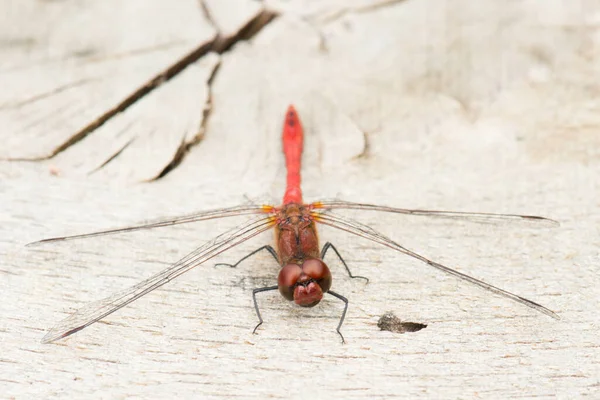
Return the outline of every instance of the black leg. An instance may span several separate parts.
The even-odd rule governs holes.
[[[337,293],[330,290],[328,293],[333,296],[341,300],[345,303],[345,306],[339,323],[336,329],[337,332],[340,336],[342,340],[342,344],[346,344],[343,336],[340,331],[340,329],[343,323],[348,307],[348,299],[343,296]]]
[[[265,245],[253,251],[242,258],[234,264],[220,263],[215,264],[215,267],[223,265],[226,266],[230,266],[228,267],[234,268],[243,261],[248,258],[263,250],[267,250],[275,259],[278,263],[280,261],[279,260],[276,252],[273,247],[269,245]]]
[[[259,322],[255,327],[253,331],[253,334],[255,334],[257,329],[263,322],[259,309],[256,298],[256,294],[260,292],[275,290],[277,290],[279,286],[270,286],[266,287],[254,289],[253,290],[253,299],[256,313],[258,317],[259,321]]]
[[[348,273],[350,277],[354,279],[355,278],[365,279],[368,284],[369,280],[369,279],[365,277],[361,276],[356,276],[352,274],[349,268],[344,260],[336,248],[332,243],[328,242],[326,242],[322,249],[321,254],[321,259],[324,259],[326,253],[329,248],[331,248],[336,254],[344,266]]]

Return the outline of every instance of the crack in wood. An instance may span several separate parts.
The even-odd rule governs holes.
[[[189,140],[186,141],[185,134],[180,146],[174,155],[172,161],[154,178],[150,179],[150,181],[155,181],[165,176],[179,165],[191,148],[201,142],[205,135],[208,120],[213,108],[212,89],[212,85],[221,64],[220,60],[215,65],[207,81],[207,91],[208,89],[207,98],[203,110],[202,121],[197,133]]]
[[[177,40],[145,47],[141,47],[118,53],[113,53],[106,55],[93,57],[89,57],[96,52],[92,49],[89,49],[72,54],[76,58],[86,57],[82,63],[87,64],[98,63],[112,60],[116,60],[143,55],[159,51],[166,50],[185,44],[187,41]]]
[[[370,148],[369,133],[361,130],[362,135],[363,133],[364,143],[363,150],[357,155],[353,158],[356,159],[360,159],[367,158],[370,154]]]
[[[207,81],[208,96],[203,111],[202,121],[198,131],[191,140],[186,141],[184,136],[181,144],[175,153],[171,162],[154,178],[148,181],[154,181],[162,178],[179,166],[191,148],[195,146],[201,142],[205,135],[209,118],[213,109],[212,88],[212,84],[216,76],[220,66],[220,60],[213,69]],[[247,24],[239,30],[237,34],[227,38],[222,36],[217,28],[218,33],[213,43],[213,51],[218,54],[222,54],[228,51],[238,42],[248,40],[254,36],[275,18],[278,15],[265,9]],[[202,1],[201,5],[207,19],[216,27],[216,26],[204,1]]]
[[[178,74],[189,65],[210,52],[213,42],[209,42],[203,44],[189,53],[166,69],[165,71],[157,75],[128,96],[115,106],[107,111],[82,129],[58,147],[48,156],[38,158],[33,160],[43,160],[50,159],[80,141],[92,132],[101,126],[114,116],[124,111],[136,102],[158,87]]]
[[[201,10],[203,14],[206,19],[211,25],[216,32],[220,31],[212,16],[208,7],[205,0],[201,0],[200,3]]]
[[[122,154],[125,149],[133,142],[138,138],[134,136],[112,155],[96,168],[88,172],[88,175],[91,175],[103,168],[111,162],[121,154]]]
[[[328,23],[332,22],[341,18],[349,13],[365,13],[377,10],[407,1],[408,0],[385,0],[380,2],[372,4],[366,4],[366,5],[349,8],[342,8],[337,11],[336,12],[324,17],[321,21],[321,23]]]
[[[65,91],[94,81],[95,79],[90,78],[86,78],[75,81],[56,87],[52,89],[32,96],[26,99],[12,103],[8,103],[0,106],[0,110],[13,109],[21,107],[35,102],[44,99],[48,98]]]
[[[149,181],[154,181],[162,178],[179,166],[191,148],[200,143],[204,137],[207,127],[207,123],[213,108],[212,89],[212,84],[216,76],[220,66],[220,61],[215,65],[207,82],[208,93],[206,102],[204,107],[201,125],[197,133],[191,140],[187,141],[184,138],[181,145],[175,153],[171,162],[154,178]],[[217,28],[217,35],[213,42],[212,50],[218,54],[222,54],[228,51],[238,42],[249,40],[273,20],[278,14],[267,10],[262,10],[259,14],[239,30],[237,34],[230,37],[224,37]],[[202,1],[201,6],[205,15],[212,25],[217,27],[204,1]]]
[[[180,73],[191,64],[199,60],[211,52],[222,54],[228,51],[232,46],[241,41],[249,40],[259,32],[277,16],[275,12],[263,9],[234,35],[225,38],[218,32],[212,40],[202,44],[178,60],[126,97],[112,108],[109,109],[85,126],[56,148],[48,156],[29,158],[8,158],[7,161],[41,161],[51,159],[82,140],[113,117],[122,112],[151,92]],[[180,152],[175,153],[173,161],[160,174],[157,179],[163,176],[179,164],[186,151]],[[201,141],[201,135],[197,141],[192,141],[191,146]],[[209,18],[212,24],[215,23]]]
[[[382,2],[349,8],[342,8],[326,16],[322,17],[322,19],[314,18],[315,22],[320,25],[330,23],[337,20],[350,13],[365,13],[391,6],[397,3],[404,2],[408,0],[384,0]],[[329,47],[327,43],[327,39],[323,31],[317,25],[313,24],[311,17],[306,17],[301,19],[307,23],[310,27],[314,29],[319,37],[319,51],[323,53],[329,53]]]

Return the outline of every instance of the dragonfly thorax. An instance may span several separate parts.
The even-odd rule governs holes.
[[[276,241],[280,264],[284,266],[297,260],[304,260],[314,258],[319,258],[320,254],[317,232],[315,223],[309,209],[303,205],[293,203],[284,206],[279,212],[275,228],[276,234]]]

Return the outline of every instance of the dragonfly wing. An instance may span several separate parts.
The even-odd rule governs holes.
[[[128,232],[145,229],[149,229],[213,219],[252,214],[257,214],[268,213],[273,208],[269,206],[245,205],[241,205],[227,208],[203,211],[181,216],[169,217],[146,221],[132,226],[111,229],[89,233],[45,239],[27,244],[27,246],[32,246],[52,242],[80,239],[93,237]]]
[[[313,215],[317,222],[345,231],[370,240],[388,247],[421,261],[437,269],[494,293],[525,305],[556,319],[561,319],[556,313],[541,305],[530,300],[502,289],[433,261],[404,247],[377,231],[368,226],[353,220],[345,219],[331,213],[323,214],[314,212]]]
[[[434,210],[408,209],[397,208],[377,205],[351,202],[339,200],[333,200],[329,201],[322,201],[313,203],[313,208],[321,210],[352,209],[378,211],[402,214],[457,219],[487,223],[512,221],[519,222],[536,226],[559,226],[557,221],[543,217],[528,215],[506,214],[485,213],[471,212],[446,211]]]
[[[129,288],[116,293],[104,299],[90,303],[77,311],[53,327],[42,339],[42,343],[49,343],[70,335],[96,322],[150,292],[164,285],[173,279],[227,250],[271,228],[274,223],[273,217],[262,217],[225,232],[193,251],[169,267],[153,276]]]

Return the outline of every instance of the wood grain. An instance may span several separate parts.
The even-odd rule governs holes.
[[[0,157],[13,159],[46,158],[84,127],[185,54],[219,34],[232,39],[232,46],[219,55],[208,54],[54,157],[34,162],[0,160],[0,344],[0,385],[6,398],[231,398],[372,398],[395,397],[456,398],[549,398],[598,397],[600,373],[598,327],[600,190],[598,76],[599,50],[595,28],[600,7],[591,1],[503,2],[483,0],[264,2],[247,1],[234,13],[230,2],[178,2],[175,8],[159,2],[64,2],[16,1],[2,3],[0,62]],[[157,217],[244,203],[249,198],[281,200],[285,174],[279,139],[286,105],[294,102],[306,128],[303,179],[305,199],[338,198],[404,207],[545,215],[561,222],[560,228],[536,229],[525,226],[477,224],[374,213],[345,212],[427,257],[548,306],[562,316],[559,321],[471,286],[375,244],[323,227],[320,240],[334,242],[356,274],[370,277],[370,283],[349,279],[335,257],[326,259],[334,275],[333,289],[351,300],[341,345],[335,329],[343,305],[331,297],[314,309],[298,309],[273,293],[258,298],[265,323],[252,335],[256,322],[250,290],[274,283],[278,268],[268,254],[258,255],[234,269],[213,266],[217,262],[231,262],[273,239],[268,232],[214,259],[94,325],[57,344],[40,345],[44,331],[78,307],[149,277],[244,218],[224,220],[30,248],[23,245],[46,237],[90,231]],[[402,320],[428,325],[422,331],[399,334],[378,330],[376,321],[389,310]],[[243,26],[265,10],[279,15],[260,26],[251,41],[237,37]]]

